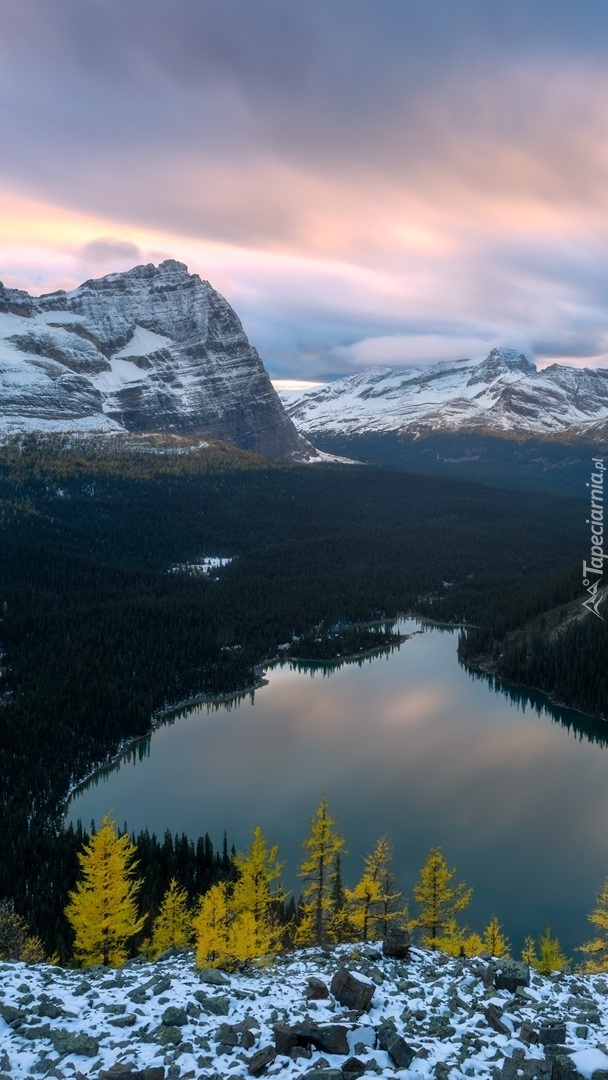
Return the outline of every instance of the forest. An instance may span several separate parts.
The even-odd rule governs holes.
[[[473,627],[493,647],[515,628],[533,624],[546,611],[572,604],[580,594],[580,563],[587,541],[582,499],[495,489],[481,485],[343,465],[281,466],[223,445],[156,437],[123,440],[22,436],[6,440],[0,451],[0,585],[2,666],[0,720],[0,826],[5,840],[0,858],[0,890],[51,950],[60,944],[66,891],[74,882],[78,838],[63,829],[63,807],[72,787],[129,740],[148,732],[153,716],[193,697],[234,692],[254,685],[257,666],[276,656],[279,644],[296,641],[298,659],[329,657],[390,643],[388,631],[363,624],[408,612]],[[588,621],[574,622],[554,646],[537,650],[546,657],[545,688],[583,700],[574,686],[593,688],[594,700],[579,707],[605,713],[604,639]],[[537,681],[527,656],[513,653],[508,674],[515,682]],[[215,573],[188,572],[206,556],[231,557],[232,561]]]

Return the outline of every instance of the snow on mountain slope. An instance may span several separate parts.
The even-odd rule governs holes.
[[[298,430],[312,438],[321,434],[355,436],[366,434],[426,430],[452,431],[478,429],[499,433],[538,434],[581,433],[608,421],[608,370],[573,368],[555,364],[539,372],[522,354],[506,349],[494,349],[483,362],[467,360],[437,364],[431,367],[397,369],[374,367],[322,387],[299,393],[282,393],[283,401]]]
[[[314,455],[314,450],[298,434],[286,414],[255,349],[250,344],[233,309],[207,282],[189,273],[185,265],[169,259],[157,267],[150,264],[87,282],[68,293],[61,291],[36,298],[0,285],[0,432],[41,431],[152,431],[211,436],[279,459]]]

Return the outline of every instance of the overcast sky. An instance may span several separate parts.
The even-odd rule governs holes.
[[[543,366],[555,360],[608,367],[608,4],[601,0],[391,0],[0,0],[0,280],[35,293],[73,286],[90,277],[169,257],[184,261],[230,300],[273,377],[326,380],[377,362],[397,365],[486,354],[495,343],[519,347]]]

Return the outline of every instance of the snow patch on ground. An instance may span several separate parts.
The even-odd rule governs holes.
[[[349,1046],[369,1075],[402,1080],[462,1080],[463,1076],[491,1080],[533,1076],[536,1061],[568,1054],[576,1071],[568,1076],[590,1078],[594,1071],[608,1069],[608,987],[603,977],[574,975],[532,976],[531,987],[512,992],[494,989],[487,977],[487,960],[449,960],[440,954],[414,949],[409,961],[384,959],[378,945],[338,946],[334,951],[312,949],[279,957],[266,969],[249,968],[229,975],[197,969],[188,950],[151,964],[138,958],[118,970],[97,968],[76,970],[40,965],[0,963],[0,1075],[16,1080],[37,1075],[61,1078],[91,1078],[121,1062],[135,1068],[160,1067],[165,1078],[247,1077],[252,1056],[275,1043],[274,1025],[306,1021],[345,1026]],[[335,972],[342,966],[376,986],[367,1014],[353,1015],[330,994],[326,999],[306,1000],[305,992],[311,975],[329,985]],[[262,1075],[296,1079],[323,1065],[340,1070],[347,1057],[312,1049],[310,1056],[275,1056]],[[408,1068],[398,1066],[376,1040],[381,1024],[388,1020],[414,1053]],[[561,1045],[523,1040],[522,1021],[542,1036],[543,1026],[556,1022],[563,1025]],[[240,1025],[249,1032],[246,1044],[230,1045],[227,1025]]]

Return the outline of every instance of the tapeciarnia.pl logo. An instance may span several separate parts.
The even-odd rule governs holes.
[[[591,475],[591,481],[585,485],[590,489],[590,518],[585,522],[590,525],[591,537],[591,551],[590,562],[583,560],[583,585],[589,595],[583,602],[583,606],[603,621],[607,621],[598,609],[606,594],[599,588],[603,585],[604,561],[608,557],[608,553],[604,555],[604,474],[606,467],[602,458],[592,458],[594,470]]]

